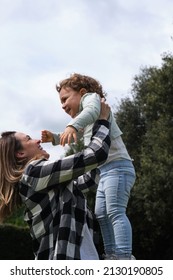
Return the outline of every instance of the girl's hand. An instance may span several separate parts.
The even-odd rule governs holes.
[[[72,142],[78,143],[77,142],[77,132],[75,128],[71,126],[67,126],[64,132],[61,134],[60,139],[60,145],[65,146],[65,144],[69,144],[68,145]]]
[[[53,142],[53,136],[52,132],[51,132],[47,130],[43,130],[42,132],[41,130],[41,142],[44,143],[49,142]]]

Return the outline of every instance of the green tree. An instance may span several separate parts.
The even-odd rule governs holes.
[[[68,156],[76,153],[81,151],[84,147],[83,137],[80,138],[80,140],[79,138],[77,143],[74,143],[70,144],[68,149],[65,154],[65,156]]]
[[[134,235],[134,247],[139,258],[154,259],[173,259],[172,235],[173,227],[173,212],[172,208],[173,202],[173,196],[172,191],[173,183],[173,148],[172,144],[173,134],[173,82],[172,78],[173,68],[173,58],[171,54],[164,54],[162,58],[162,64],[160,68],[152,67],[141,69],[141,73],[134,78],[134,82],[132,86],[132,99],[123,100],[116,114],[118,124],[124,133],[124,140],[128,148],[129,152],[134,159],[134,164],[136,168],[137,175],[137,179],[129,205],[128,213],[131,217]]]

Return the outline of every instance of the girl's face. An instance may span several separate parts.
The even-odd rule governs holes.
[[[78,114],[79,110],[79,106],[82,95],[85,93],[85,89],[81,89],[80,91],[76,91],[69,87],[64,87],[66,88],[62,88],[59,93],[60,100],[62,105],[62,109],[64,109],[66,113],[70,115],[73,119]]]

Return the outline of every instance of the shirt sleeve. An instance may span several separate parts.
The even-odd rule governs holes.
[[[75,182],[74,182],[77,187],[84,193],[90,190],[90,189],[94,189],[93,190],[97,188],[99,181],[99,177],[100,179],[99,174],[99,169],[94,169],[89,172],[88,172],[83,175],[78,177],[76,181],[75,179]]]
[[[71,120],[67,126],[72,126],[78,131],[81,129],[85,128],[86,126],[95,122],[98,118],[100,114],[100,110],[101,106],[100,101],[100,96],[96,93],[88,93],[84,95],[81,100],[81,110],[79,114],[73,119]]]
[[[56,185],[66,183],[77,178],[85,173],[94,169],[101,164],[105,162],[107,158],[110,145],[109,128],[110,125],[108,121],[104,120],[98,120],[95,124],[93,128],[93,134],[89,146],[83,151],[73,155],[54,161],[40,160],[32,161],[27,167],[23,176],[21,182],[28,185],[35,189],[35,191],[40,191],[44,189],[50,189],[59,186]]]

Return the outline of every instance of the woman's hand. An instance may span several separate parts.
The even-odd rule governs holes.
[[[103,119],[108,120],[110,113],[110,107],[106,102],[105,104],[105,100],[103,97],[101,100],[101,107],[99,119]]]

